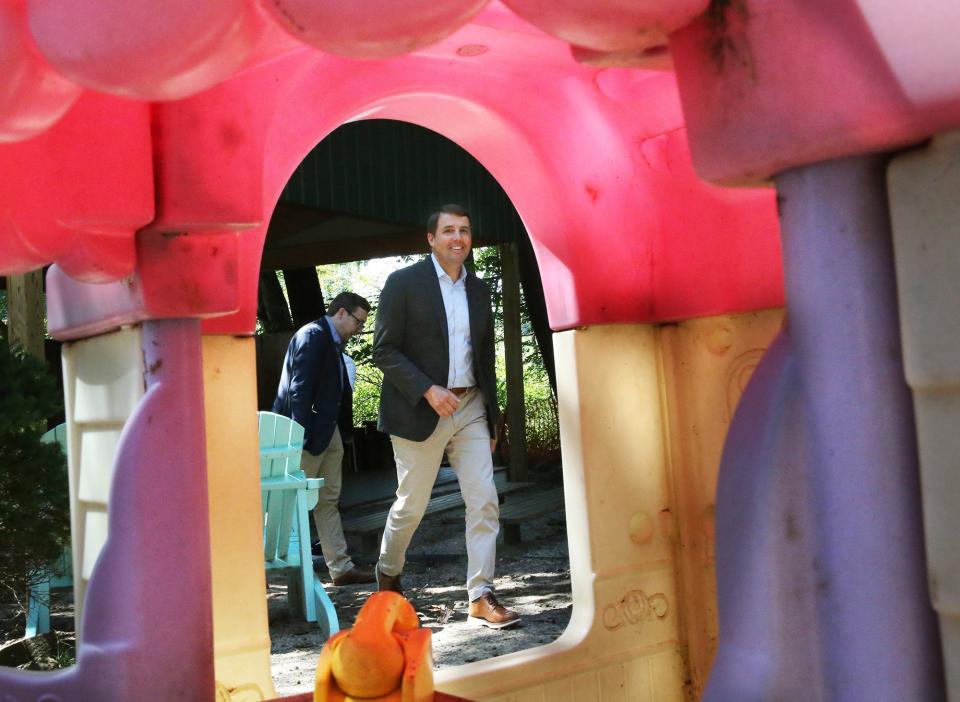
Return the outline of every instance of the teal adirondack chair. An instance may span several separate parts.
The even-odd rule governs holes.
[[[31,637],[50,632],[50,594],[52,589],[64,589],[73,587],[72,557],[71,549],[67,547],[63,551],[59,559],[52,563],[31,587],[28,596],[25,637]],[[61,424],[43,434],[41,441],[45,443],[57,443],[66,455],[67,449],[66,424]]]
[[[339,631],[339,623],[335,609],[322,584],[314,575],[310,544],[308,515],[318,500],[318,490],[323,484],[323,479],[308,479],[300,468],[300,462],[304,433],[303,427],[287,417],[270,412],[258,412],[260,469],[264,530],[264,553],[266,570],[286,570],[288,577],[288,602],[293,612],[304,614],[307,621],[317,621],[328,637]]]

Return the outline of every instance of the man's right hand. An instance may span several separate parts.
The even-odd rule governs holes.
[[[439,416],[444,417],[452,416],[459,405],[459,398],[448,389],[438,385],[432,385],[423,395],[434,410]]]

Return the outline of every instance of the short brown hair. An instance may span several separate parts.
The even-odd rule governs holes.
[[[443,214],[447,214],[470,219],[470,215],[466,208],[457,204],[447,204],[442,206],[436,211],[431,214],[427,221],[427,232],[436,234],[437,226],[440,218]]]
[[[355,312],[359,307],[369,313],[371,308],[370,304],[366,299],[359,295],[348,291],[343,291],[333,298],[327,308],[327,316],[333,316],[342,308],[351,313]]]

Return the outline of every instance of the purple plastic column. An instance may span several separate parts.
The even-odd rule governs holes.
[[[0,698],[6,702],[24,702],[169,700],[207,702],[214,699],[212,615],[200,324],[199,320],[168,320],[143,323],[146,393],[123,429],[116,459],[110,497],[108,537],[94,569],[86,594],[77,666],[54,674],[0,669]]]
[[[915,430],[911,396],[905,380],[901,354],[894,267],[885,182],[886,157],[858,157],[789,172],[776,179],[780,196],[790,333],[794,342],[811,431],[812,451],[809,471],[816,531],[817,604],[827,698],[842,700],[934,700],[943,696],[936,620],[928,598]]]
[[[717,499],[717,563],[721,640],[705,699],[744,702],[751,700],[934,701],[944,697],[936,623],[927,593],[912,405],[902,368],[883,158],[859,156],[786,172],[778,178],[788,310],[787,326],[757,371],[741,402],[725,447]]]

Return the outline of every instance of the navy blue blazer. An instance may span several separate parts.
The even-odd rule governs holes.
[[[323,317],[302,327],[295,333],[288,346],[273,411],[291,418],[303,426],[305,430],[304,448],[314,455],[320,455],[329,445],[335,428],[339,426],[343,437],[349,436],[352,428],[352,391],[348,381],[339,346],[335,343],[327,318]]]

